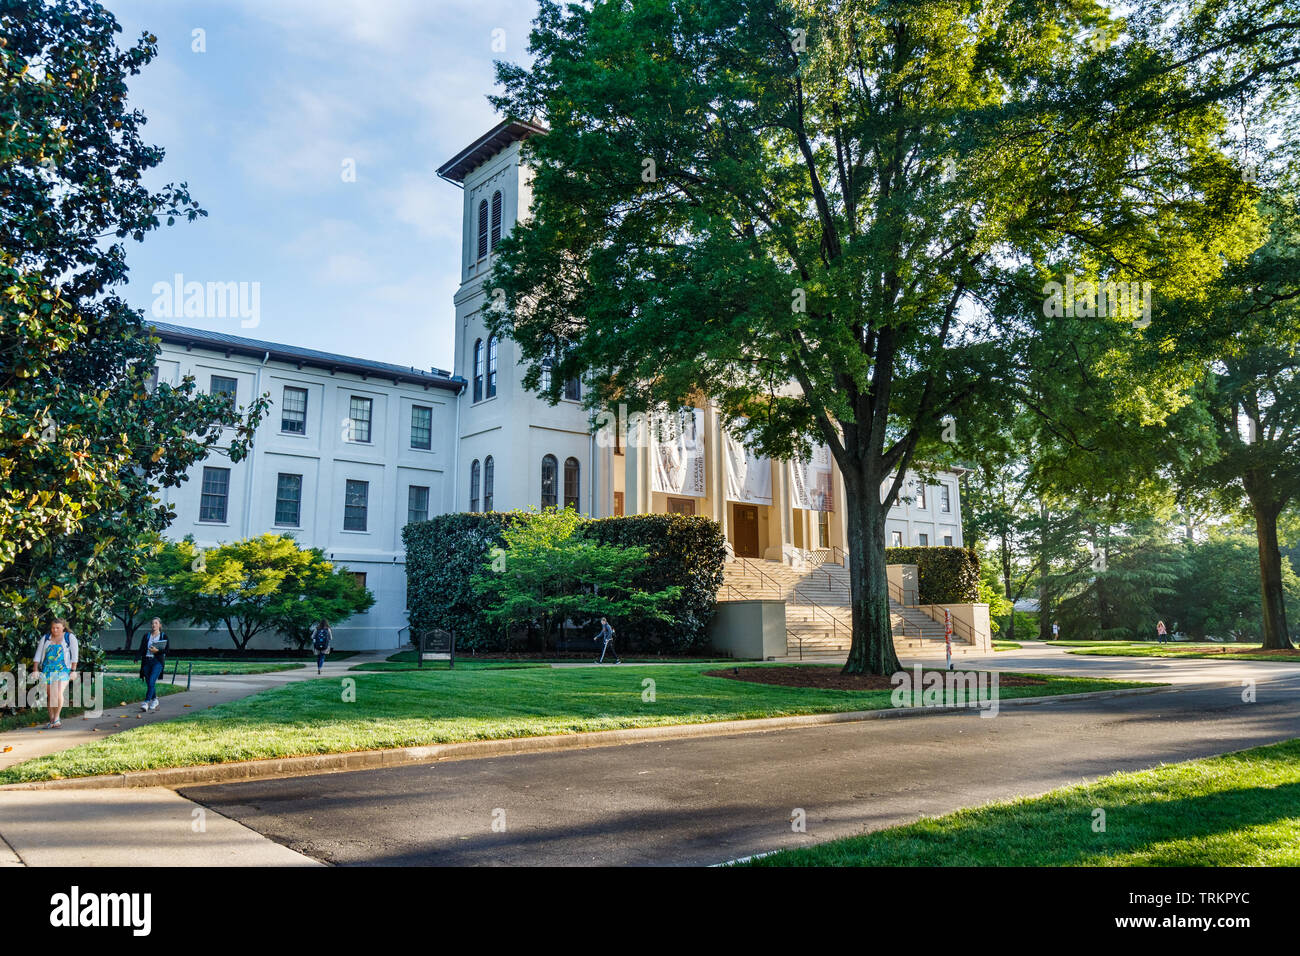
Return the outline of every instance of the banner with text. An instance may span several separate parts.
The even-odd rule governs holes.
[[[809,461],[789,461],[792,507],[821,512],[834,512],[833,490],[830,448],[826,445],[815,445]]]
[[[727,473],[726,478],[726,500],[743,503],[765,505],[772,505],[772,480],[771,459],[759,456],[730,434],[724,431]]]
[[[705,497],[707,493],[705,437],[702,408],[683,408],[675,412],[656,414],[650,429],[650,447],[653,491],[674,495]]]

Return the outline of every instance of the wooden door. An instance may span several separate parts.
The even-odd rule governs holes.
[[[733,541],[735,553],[738,557],[760,558],[759,547],[758,512],[756,506],[736,504],[733,507]]]
[[[667,501],[668,513],[692,516],[696,514],[695,500],[691,498],[668,497]]]

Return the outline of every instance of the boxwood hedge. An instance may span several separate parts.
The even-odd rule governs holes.
[[[975,603],[978,599],[978,588],[980,577],[979,555],[972,549],[945,546],[927,546],[923,547],[886,547],[886,564],[915,564],[918,568],[919,604]]]
[[[650,514],[589,520],[582,527],[583,534],[603,543],[642,546],[649,552],[637,585],[651,591],[674,585],[682,586],[682,597],[670,607],[672,621],[614,621],[620,640],[620,652],[687,652],[707,645],[707,629],[723,578],[724,538],[720,526],[709,518],[691,516]],[[474,593],[469,581],[487,561],[490,548],[502,545],[501,529],[509,523],[530,520],[526,512],[449,513],[404,527],[409,613],[412,633],[436,627],[456,631],[458,648],[487,651],[505,649],[506,632],[487,621],[481,611],[484,599]]]

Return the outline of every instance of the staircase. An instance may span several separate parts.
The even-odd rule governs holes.
[[[724,566],[724,585],[717,596],[721,601],[749,598],[783,599],[786,604],[787,654],[796,657],[843,655],[847,653],[851,643],[850,587],[846,568],[833,562],[800,568],[775,561],[739,557]],[[890,613],[896,652],[906,657],[946,657],[944,625],[919,609],[904,606],[890,598]],[[953,634],[953,656],[975,652],[973,645]]]

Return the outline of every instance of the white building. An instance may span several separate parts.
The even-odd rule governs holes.
[[[155,322],[152,327],[162,341],[157,379],[174,385],[192,374],[203,391],[229,394],[239,406],[266,392],[273,404],[258,428],[250,455],[236,464],[216,453],[193,469],[186,484],[163,492],[177,514],[167,533],[176,540],[191,534],[201,548],[267,533],[290,533],[304,546],[322,548],[327,557],[358,575],[376,597],[375,606],[334,629],[340,647],[387,647],[406,642],[405,575],[401,529],[406,523],[454,508],[454,437],[458,395],[464,384],[443,371],[415,369]],[[223,627],[209,633],[168,624],[169,634],[182,646],[231,646]],[[279,648],[279,638],[257,638],[256,646]]]
[[[231,393],[238,404],[270,391],[272,408],[259,427],[251,456],[237,465],[215,456],[194,469],[187,483],[167,496],[178,515],[168,534],[207,546],[269,532],[287,532],[361,576],[377,598],[375,607],[335,628],[336,647],[394,647],[407,642],[402,526],[439,513],[571,506],[596,517],[652,512],[706,515],[720,522],[734,555],[792,562],[844,560],[844,484],[832,457],[824,448],[800,465],[755,456],[725,434],[715,410],[706,403],[650,427],[617,409],[600,414],[594,424],[577,381],[566,384],[565,398],[554,406],[524,388],[515,343],[490,336],[481,315],[488,296],[484,286],[498,241],[530,206],[529,170],[520,161],[519,144],[543,128],[507,120],[470,144],[438,170],[439,177],[464,189],[462,283],[454,299],[456,319],[454,373],[420,370],[160,323],[153,324],[163,343],[158,378],[174,383],[191,374],[206,391]],[[901,502],[890,508],[885,532],[888,546],[962,545],[959,471],[939,471],[924,479],[909,473]],[[168,627],[183,646],[229,646],[224,630],[202,633]],[[279,638],[261,638],[257,646],[277,647]]]

